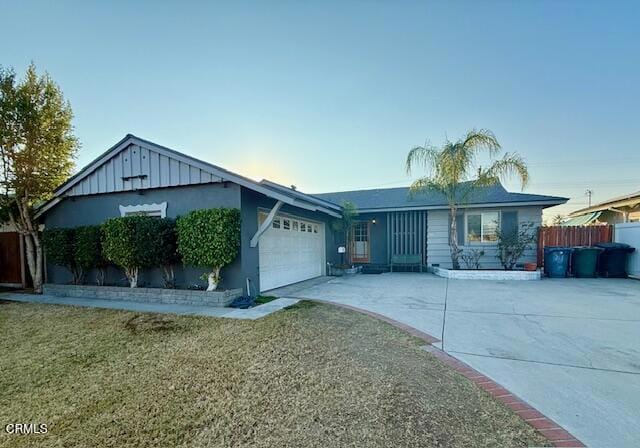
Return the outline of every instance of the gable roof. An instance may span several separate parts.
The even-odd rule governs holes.
[[[411,196],[407,187],[361,190],[315,194],[316,197],[338,204],[348,201],[354,203],[360,212],[422,209],[448,209],[448,203],[445,197],[440,193],[432,190],[418,193]],[[521,205],[540,205],[546,207],[564,203],[569,199],[562,197],[509,192],[499,183],[492,186],[479,188],[465,203],[464,207],[481,205],[488,206],[508,205],[512,206]]]
[[[36,217],[46,212],[66,197],[79,196],[166,187],[222,182],[231,182],[291,205],[309,210],[323,212],[339,218],[341,208],[309,195],[302,195],[285,187],[279,189],[273,188],[222,168],[128,133],[124,138],[106,151],[55,190],[53,199],[42,205],[37,212]]]

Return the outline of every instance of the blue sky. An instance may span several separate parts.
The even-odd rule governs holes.
[[[429,139],[435,145],[475,127],[492,129],[506,150],[519,152],[528,161],[533,181],[526,191],[572,197],[569,205],[551,210],[550,215],[586,206],[585,189],[594,189],[594,201],[640,189],[640,146],[635,134],[640,124],[640,2],[567,1],[379,2],[142,2],[0,2],[3,24],[0,64],[23,71],[31,60],[55,78],[74,108],[76,132],[82,143],[77,165],[83,166],[129,132],[255,178],[266,177],[311,192],[408,185],[403,163],[408,149]]]

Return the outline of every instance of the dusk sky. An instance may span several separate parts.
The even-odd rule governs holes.
[[[640,189],[640,148],[637,135],[640,118],[640,2],[578,1],[369,2],[361,1],[313,2],[57,2],[1,1],[3,35],[0,64],[23,73],[31,60],[59,83],[75,112],[75,131],[82,143],[77,163],[80,168],[129,132],[256,179],[266,178],[310,192],[409,185],[403,166],[408,149],[429,139],[436,146],[475,127],[492,129],[506,151],[518,151],[529,163],[532,181],[526,192],[572,197],[567,205],[549,210],[549,216],[586,206],[585,189],[592,189],[594,202]],[[516,182],[507,182],[506,187],[518,191]]]

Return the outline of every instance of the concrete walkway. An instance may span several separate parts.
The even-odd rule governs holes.
[[[288,297],[332,301],[372,311],[411,326],[442,340],[437,346],[496,381],[558,423],[589,446],[637,447],[640,439],[640,281],[619,279],[563,279],[520,282],[497,281],[449,280],[427,274],[394,273],[336,278],[309,284],[302,283],[286,290]]]
[[[13,293],[1,293],[0,300],[49,304],[124,310],[141,312],[162,313],[185,315],[191,315],[255,320],[266,316],[298,302],[298,299],[281,298],[249,309],[238,309],[221,307],[152,303],[147,303],[128,301],[85,299],[44,295]]]

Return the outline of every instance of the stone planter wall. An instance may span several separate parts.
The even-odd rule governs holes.
[[[436,267],[433,267],[433,273],[438,276],[453,279],[480,280],[537,280],[541,279],[541,274],[540,270],[532,271],[517,271],[495,270],[453,270]]]
[[[154,303],[180,304],[227,307],[235,298],[242,296],[242,289],[224,290],[211,292],[195,290],[149,288],[136,288],[109,286],[78,285],[44,284],[43,293],[49,295],[106,300],[123,300],[139,302]]]

